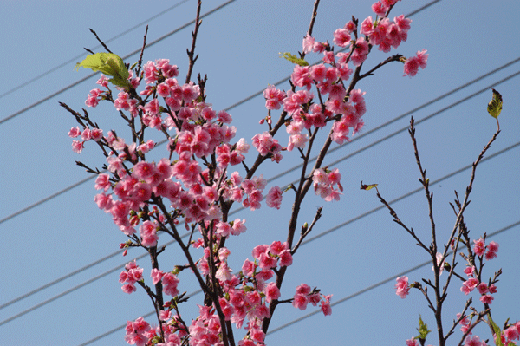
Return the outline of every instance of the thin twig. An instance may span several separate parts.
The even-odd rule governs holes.
[[[145,33],[143,41],[143,45],[141,49],[138,65],[137,74],[138,75],[134,77],[140,77],[142,62],[143,55],[145,47],[146,47],[147,37],[148,26],[147,24],[145,31]]]
[[[190,82],[194,64],[198,58],[198,55],[194,56],[195,49],[199,26],[201,25],[202,21],[203,20],[199,20],[200,13],[201,9],[201,0],[198,0],[197,12],[196,17],[195,24],[195,28],[193,32],[192,33],[192,43],[191,50],[187,50],[186,49],[189,60],[189,66],[185,81],[185,83],[189,83]]]
[[[112,52],[107,46],[99,37],[93,29],[89,29],[94,35],[98,41],[103,47],[108,52],[113,54]]]

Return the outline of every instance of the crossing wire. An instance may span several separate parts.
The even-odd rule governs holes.
[[[81,268],[57,279],[50,283],[44,285],[12,300],[0,306],[0,310],[12,304],[30,296],[79,273],[90,268],[93,265],[101,263],[118,255],[122,251],[116,251],[103,258]],[[472,94],[447,106],[436,112],[431,114],[424,118],[416,121],[415,123],[419,124],[480,94],[514,77],[520,73],[519,71]],[[363,152],[368,149],[405,131],[409,127],[405,127],[347,155],[335,161],[331,162],[328,166],[333,166],[340,162],[348,159]],[[0,224],[9,219],[29,210],[42,203],[58,196],[76,186],[78,186],[89,180],[94,179],[94,175],[79,182],[32,205],[1,220]],[[432,103],[433,100],[418,107],[411,111],[397,117],[358,137],[358,139],[394,122],[398,118],[400,119],[406,115],[408,115]],[[272,181],[302,166],[298,165],[269,179],[268,182]],[[439,100],[457,90],[468,85],[468,82],[462,86],[442,95],[434,100]],[[231,212],[230,215],[234,214],[246,208],[239,207]],[[510,150],[519,143],[504,149],[498,153]],[[342,145],[329,150],[330,153],[342,147]],[[75,289],[86,286],[83,284]],[[309,161],[315,161],[316,156]],[[509,66],[512,62],[503,66]],[[298,181],[296,180],[291,183],[294,184]],[[114,268],[112,271],[119,270]],[[104,276],[98,276],[98,279]],[[496,69],[492,71],[500,71]],[[309,242],[309,239],[304,242]]]
[[[415,108],[410,111],[399,116],[365,133],[359,135],[352,140],[360,139],[409,115],[432,104],[469,86],[512,65],[520,60],[520,57],[519,57],[474,79],[420,106]],[[46,202],[68,191],[72,188],[80,185],[94,178],[96,176],[91,176],[54,194],[35,203],[0,220],[0,225],[4,222],[12,218]],[[246,102],[263,93],[263,89],[253,94],[224,109],[226,112]],[[303,166],[300,164],[286,171],[281,173],[267,181],[270,182]],[[407,15],[409,17],[419,12],[442,0],[437,0],[429,3]],[[282,84],[290,79],[290,75],[273,84],[275,85]],[[343,147],[346,143],[338,147],[333,148],[328,152],[331,153]],[[166,143],[166,139],[157,143],[159,145]],[[311,162],[315,160],[317,158],[312,158]]]
[[[415,108],[392,119],[364,133],[357,135],[351,142],[358,140],[394,123],[409,115],[410,115],[465,88],[514,64],[520,61],[520,56],[503,65],[492,70],[485,74],[481,75],[476,78],[445,93]],[[26,212],[48,201],[53,199],[75,187],[79,186],[86,182],[95,178],[97,176],[93,175],[63,189],[35,203],[7,216],[0,220],[0,225],[6,221]],[[518,75],[518,73],[507,77],[480,90],[457,103],[447,106],[451,108],[476,96]],[[268,182],[275,180],[302,167],[301,163],[287,170],[276,175],[268,180]],[[240,105],[254,98],[250,96],[242,100],[225,109],[227,111]],[[339,146],[330,149],[329,153],[336,151],[348,144],[347,142]],[[277,84],[289,79],[291,77],[287,77],[277,82]],[[252,95],[258,96],[262,94],[263,90]],[[163,140],[156,144],[161,145],[167,142]],[[316,161],[316,156],[309,161],[311,162]],[[353,156],[358,152],[350,154]]]
[[[64,190],[60,193],[54,194],[43,200],[42,200],[40,204],[55,197],[60,194],[65,192],[76,186],[80,185],[88,180],[89,180],[93,177],[88,178],[75,184]],[[457,91],[466,86],[473,83],[473,81],[467,83],[461,87],[457,88],[446,94],[442,95],[436,99],[433,100],[423,106],[424,107],[443,98],[452,93]],[[502,67],[494,70],[487,74],[480,77],[479,78],[490,75],[498,71],[499,69],[504,68],[518,61],[520,58],[512,61],[508,63]],[[35,206],[30,206],[25,208],[21,211],[16,213],[9,217],[0,221],[1,223],[15,216],[28,210],[33,208]],[[406,16],[410,16],[417,13],[426,8],[430,6],[434,3],[440,2],[442,0],[438,0],[432,2]],[[248,98],[227,108],[228,109],[234,108],[240,104],[245,102],[252,98]],[[115,254],[120,253],[120,250],[111,255],[101,259],[101,260],[94,262],[96,264],[105,260],[111,257]],[[50,284],[41,286],[45,288],[60,281],[56,280],[56,281]],[[371,131],[372,132],[382,127],[387,126],[387,123]],[[277,176],[270,179],[273,180],[285,174],[280,174]],[[0,306],[1,310],[7,304],[3,304],[5,305]],[[125,57],[126,58],[136,53],[135,51],[134,53]],[[418,109],[415,109],[408,113],[409,114]],[[396,120],[392,120],[391,122],[398,121]],[[204,15],[202,16],[208,15],[209,12]],[[258,93],[253,96],[259,95]],[[158,42],[157,40],[153,43]],[[285,82],[288,78],[284,80]],[[72,273],[79,272],[77,271]],[[401,116],[405,116],[407,114]],[[423,119],[423,121],[425,120],[427,119]],[[10,303],[14,303],[14,301]],[[19,299],[15,300],[18,301]]]
[[[35,107],[72,88],[76,86],[98,74],[98,72],[93,72],[85,77],[67,86],[24,108],[8,116],[0,121],[0,125],[22,114]],[[190,22],[186,23],[180,27],[168,33],[149,43],[145,46],[148,48],[170,36],[186,28],[192,24],[195,23],[195,19]],[[237,0],[230,0],[213,9],[200,16],[200,19],[209,16],[214,13],[222,9]],[[139,48],[121,58],[125,60],[128,58],[141,52],[141,48]]]
[[[70,63],[75,62],[80,58],[84,57],[84,54],[81,54],[74,57],[69,60],[64,62],[59,65],[54,67],[39,75],[19,85],[0,95],[0,99],[40,79],[61,68],[64,67]],[[149,18],[118,34],[105,41],[105,43],[109,43],[125,35],[134,30],[167,13],[181,5],[190,0],[182,0],[170,7]],[[101,43],[93,48],[93,50],[101,48],[102,47]]]
[[[9,318],[1,322],[0,325],[1,326],[14,320],[49,303],[93,282],[123,268],[127,264],[121,264],[72,288],[48,299]],[[317,235],[302,242],[302,245],[305,245],[337,230],[349,224],[359,220],[384,208],[384,206],[380,206],[373,209],[343,223],[335,226]],[[455,175],[463,172],[471,168],[473,166],[470,164],[459,169],[431,182],[431,187]],[[482,163],[492,159],[513,149],[520,146],[520,141],[512,145],[490,155],[481,160]],[[389,206],[412,195],[423,190],[424,188],[420,187],[390,201]],[[141,259],[149,255],[146,252],[135,259]],[[167,246],[173,244],[174,240],[172,240],[165,245]],[[188,232],[183,235],[184,238],[191,234]]]
[[[404,276],[416,270],[428,265],[432,264],[431,260],[419,264],[402,272],[392,275],[381,281],[365,288],[350,295],[342,298],[336,302],[329,304],[333,307],[354,298],[394,280],[398,277]],[[321,310],[316,310],[306,315],[284,324],[276,328],[269,331],[265,334],[269,335],[284,329],[292,325],[302,321],[321,312]],[[517,222],[504,227],[501,229],[491,233],[486,238],[491,238],[499,234],[507,231],[515,227],[520,225],[520,220]],[[453,253],[450,250],[449,254]]]
[[[126,264],[122,264],[114,268],[86,281],[74,287],[48,299],[47,300],[21,312],[1,322],[0,321],[0,326],[10,322],[18,318],[47,304],[97,280],[123,268]],[[343,223],[335,226],[303,242],[302,245],[306,245],[311,242],[335,231],[345,226],[368,216],[386,207],[384,206],[380,206],[373,209]],[[471,164],[459,169],[431,182],[431,187],[455,175],[463,172],[472,168]],[[512,145],[490,155],[482,159],[481,162],[483,163],[509,151],[514,148],[520,146],[520,141]],[[395,203],[423,190],[424,188],[420,187],[388,202],[389,206]],[[147,252],[142,254],[135,259],[141,259],[147,256]],[[198,290],[189,295],[192,296],[202,291]],[[175,241],[173,240],[165,245],[171,245]],[[189,235],[189,232],[183,235],[183,238]],[[119,327],[114,329],[115,332],[120,329]]]

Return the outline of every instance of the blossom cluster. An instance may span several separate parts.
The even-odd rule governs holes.
[[[242,271],[237,275],[231,273],[226,261],[231,252],[227,248],[221,248],[213,259],[217,264],[218,271],[216,276],[225,293],[223,297],[219,298],[219,304],[227,321],[235,324],[239,328],[244,327],[249,333],[240,344],[245,345],[252,345],[262,344],[265,336],[261,328],[261,323],[264,317],[270,317],[269,304],[282,296],[275,282],[268,282],[274,275],[274,271],[283,266],[288,266],[292,264],[292,257],[287,243],[276,241],[269,245],[258,245],[252,250],[253,261],[246,259],[243,264]],[[199,306],[199,316],[187,327],[172,315],[171,304],[165,304],[165,310],[161,311],[163,329],[168,346],[176,346],[182,344],[182,338],[189,337],[193,344],[205,343],[214,344],[220,342],[221,327],[215,306]],[[305,283],[296,287],[296,293],[292,301],[292,306],[304,311],[309,303],[315,306],[319,304],[325,316],[331,315],[330,299],[332,295],[324,296],[316,289],[311,291],[310,286]],[[140,318],[133,322],[128,321],[126,341],[131,344],[143,345],[160,333],[159,327],[153,329]],[[177,287],[179,280],[173,273],[153,269],[151,275],[154,284],[162,282],[165,293],[173,297],[179,294]],[[120,276],[121,283],[142,280],[142,270],[134,262],[129,262]],[[208,261],[212,255],[210,249],[205,248],[205,260],[199,260],[199,268],[203,273],[209,270]],[[122,289],[128,293],[132,293],[136,288],[129,289],[126,283]],[[194,243],[196,247],[203,243],[199,240]],[[244,323],[247,317],[248,323]]]
[[[340,182],[341,178],[341,174],[337,168],[332,171],[328,171],[328,169],[320,169],[322,168],[314,170],[313,181],[316,195],[320,195],[320,196],[327,201],[335,200],[339,200],[341,192],[343,188]]]
[[[396,295],[404,299],[409,293],[410,288],[408,284],[408,277],[404,276],[396,278],[397,283],[395,285],[396,291]]]
[[[143,268],[139,268],[135,261],[129,263],[125,265],[125,270],[120,273],[119,282],[123,284],[121,289],[125,292],[129,294],[136,291],[135,283],[143,279],[142,272],[143,274]]]
[[[187,343],[197,345],[222,344],[223,338],[222,313],[225,321],[247,330],[247,335],[237,344],[243,346],[264,345],[263,319],[271,317],[271,304],[278,303],[281,296],[279,281],[269,281],[293,261],[291,244],[276,241],[269,245],[257,245],[252,252],[253,260],[246,259],[240,273],[234,273],[227,263],[231,252],[224,244],[227,238],[245,233],[245,219],[228,220],[228,211],[234,201],[253,211],[259,209],[264,198],[268,207],[281,209],[284,191],[275,185],[264,195],[267,182],[262,175],[255,176],[243,162],[251,146],[244,139],[234,140],[237,129],[230,125],[233,117],[225,111],[217,111],[207,102],[203,83],[178,82],[179,68],[166,59],[145,62],[142,69],[128,69],[128,87],[117,87],[117,93],[110,90],[108,77],[102,76],[87,96],[86,107],[95,108],[102,101],[112,102],[114,107],[132,130],[132,141],[128,143],[114,131],[104,132],[87,117],[76,116],[83,128],[75,127],[70,130],[73,151],[80,154],[88,141],[94,141],[101,147],[106,158],[106,172],[96,171],[95,187],[99,192],[94,199],[99,208],[112,216],[114,223],[129,239],[122,247],[139,246],[149,250],[159,245],[159,236],[170,235],[180,242],[177,227],[182,220],[186,229],[193,231],[189,243],[183,248],[189,263],[185,267],[191,269],[200,281],[216,280],[219,287],[212,287],[211,301],[199,307],[199,316],[186,325],[179,316],[175,299],[179,299],[177,271],[165,272],[155,268],[151,272],[152,284],[162,286],[162,292],[173,299],[159,308],[159,327],[153,328],[141,318],[128,322],[126,340],[129,344],[144,345],[153,342],[159,345],[175,346]],[[365,62],[372,47],[376,45],[386,53],[406,40],[411,21],[403,16],[395,17],[392,23],[386,15],[398,0],[382,0],[371,6],[378,18],[368,17],[361,25],[359,38],[355,19],[335,31],[333,42],[348,52],[337,52],[326,42],[317,42],[313,36],[304,37],[303,53],[315,52],[322,55],[321,63],[313,66],[296,65],[291,76],[291,90],[285,91],[271,85],[263,91],[269,130],[255,135],[250,142],[258,153],[257,162],[270,159],[278,164],[283,158],[282,152],[301,151],[312,144],[318,130],[329,125],[331,140],[340,145],[364,127],[362,117],[367,111],[363,90],[345,86],[357,68]],[[337,168],[317,167],[309,175],[317,195],[328,201],[339,200],[342,192],[341,175]],[[324,295],[304,283],[297,287],[294,297],[286,301],[302,311],[310,304],[319,306],[326,317],[331,314],[330,295]],[[135,291],[137,283],[150,291],[135,260],[126,265],[120,276],[123,291],[130,294]],[[167,137],[167,157],[156,161],[149,158],[158,145],[154,141],[145,139],[144,132],[148,127]],[[412,76],[426,66],[427,55],[422,51],[405,61],[405,74]],[[271,111],[282,109],[280,126],[285,125],[288,139],[286,148],[274,137],[278,129],[272,129]],[[397,294],[404,298],[408,293],[407,277],[398,278]],[[194,248],[204,251],[200,258],[194,260],[188,252]],[[231,171],[231,167],[241,165],[245,166],[246,176]]]
[[[497,287],[493,284],[488,284],[479,281],[480,276],[473,265],[468,265],[464,271],[468,278],[463,284],[460,289],[465,295],[467,295],[476,288],[481,296],[480,301],[486,304],[491,304],[494,298],[491,294],[497,293]],[[474,245],[472,249],[475,255],[481,259],[484,258],[489,260],[497,257],[498,244],[492,240],[489,245],[485,245],[485,239],[480,238],[473,240]]]

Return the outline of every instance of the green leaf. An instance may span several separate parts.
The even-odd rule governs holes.
[[[492,328],[495,333],[496,337],[496,346],[504,346],[501,340],[501,336],[502,332],[500,328],[498,326],[491,318],[490,314],[488,314],[488,316],[489,322]]]
[[[88,55],[82,62],[75,64],[75,68],[77,71],[80,67],[93,69],[93,71],[101,71],[104,75],[114,77],[108,80],[115,85],[123,88],[130,87],[130,83],[128,81],[129,73],[121,57],[115,54],[109,53],[97,53],[93,55]]]
[[[301,66],[309,66],[309,63],[307,62],[303,59],[299,58],[298,57],[287,52],[283,53],[279,53],[280,55],[280,57],[284,58],[290,62],[297,64]]]
[[[378,186],[378,184],[365,185],[361,183],[361,189],[364,190],[368,191],[369,190]]]
[[[418,338],[421,339],[425,340],[427,335],[428,334],[432,331],[430,330],[428,330],[427,327],[426,323],[423,322],[421,318],[421,316],[419,316],[419,329],[418,327],[419,334]]]
[[[497,91],[494,89],[492,89],[493,95],[492,99],[488,104],[487,110],[490,115],[495,118],[497,118],[501,112],[502,110],[503,102],[502,95]]]

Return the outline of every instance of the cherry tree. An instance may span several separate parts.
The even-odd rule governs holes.
[[[109,214],[126,239],[120,246],[126,255],[132,247],[148,252],[153,270],[148,274],[134,261],[130,261],[120,275],[121,289],[126,293],[145,292],[154,307],[156,320],[150,323],[141,317],[127,323],[125,342],[138,345],[262,345],[279,304],[290,304],[303,311],[311,304],[320,307],[325,316],[331,315],[331,292],[322,293],[320,289],[303,283],[294,288],[294,295],[281,297],[281,289],[295,254],[322,217],[322,207],[308,220],[302,221],[301,206],[311,189],[326,202],[338,201],[342,195],[341,174],[337,168],[322,165],[332,143],[343,144],[363,128],[363,116],[367,110],[363,91],[358,84],[387,64],[400,63],[404,76],[413,76],[426,67],[428,56],[423,48],[410,58],[395,53],[371,68],[364,69],[364,63],[373,49],[388,53],[406,40],[412,21],[403,15],[391,17],[398,0],[382,0],[372,5],[373,15],[361,21],[354,17],[327,38],[313,37],[313,29],[320,0],[316,0],[308,30],[303,39],[301,52],[280,54],[294,65],[289,91],[270,85],[264,91],[266,117],[256,120],[264,129],[251,139],[235,138],[237,130],[232,124],[232,114],[212,108],[211,95],[206,95],[207,77],[193,76],[193,69],[198,57],[195,51],[198,33],[203,27],[200,18],[201,4],[199,0],[191,47],[187,51],[189,65],[184,81],[179,77],[182,71],[167,59],[144,62],[145,37],[139,60],[131,65],[112,52],[100,39],[106,53],[92,53],[77,66],[102,72],[95,89],[90,90],[85,105],[93,109],[101,102],[111,103],[125,126],[120,129],[103,129],[87,110],[76,111],[64,103],[60,104],[74,116],[78,124],[69,131],[73,150],[79,154],[89,145],[97,145],[107,161],[102,166],[75,162],[96,176],[95,187],[99,192],[94,199],[99,208]],[[439,277],[443,269],[449,272],[448,282],[453,276],[464,279],[462,275],[455,274],[455,256],[451,257],[451,269],[447,269],[450,245],[455,253],[460,242],[469,250],[465,258],[472,266],[463,285],[468,292],[478,286],[488,307],[474,320],[467,319],[467,306],[456,322],[463,324],[466,345],[480,341],[469,335],[473,325],[482,321],[488,312],[497,277],[485,284],[481,276],[483,259],[495,257],[498,244],[485,244],[485,236],[475,242],[479,252],[471,248],[462,217],[468,196],[465,200],[456,202],[457,223],[449,243],[437,254],[437,245],[430,248],[420,243],[432,255],[435,283],[426,282],[441,300]],[[233,252],[227,245],[231,236],[246,236],[254,226],[239,218],[231,219],[231,206],[239,204],[253,212],[263,206],[278,209],[291,199],[292,209],[284,237],[251,248],[251,258],[244,258],[242,268],[232,268],[228,261]],[[268,186],[261,172],[268,163],[277,164],[288,155],[296,155],[302,162],[299,181],[286,187]],[[183,279],[193,274],[205,296],[198,304],[198,316],[189,321],[183,312],[183,305],[194,300],[178,290]],[[435,308],[428,297],[426,288],[401,276],[397,281],[397,294],[404,298],[412,287],[423,292],[441,324],[440,308]],[[164,256],[169,250],[183,253],[182,262],[170,263]],[[310,54],[321,56],[321,62],[312,66],[304,59]],[[440,323],[439,344],[443,345],[446,338]],[[151,139],[150,133],[164,137],[161,142]],[[159,240],[173,240],[173,245],[160,245]],[[424,174],[422,178],[428,196],[428,181]],[[399,221],[395,213],[378,193],[381,200]],[[511,331],[505,342],[515,339]],[[318,156],[313,165],[311,158],[316,152]],[[414,233],[403,224],[406,230],[417,239]],[[418,163],[418,151],[413,140]]]

